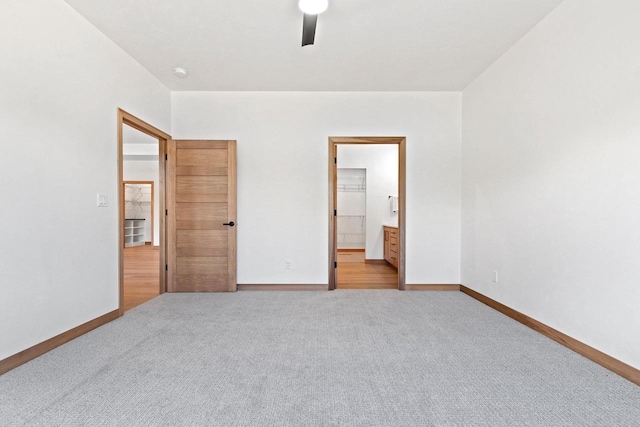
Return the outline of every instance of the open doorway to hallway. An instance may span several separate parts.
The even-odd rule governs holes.
[[[159,140],[143,133],[125,124],[123,131],[124,241],[124,308],[125,312],[160,295],[160,282],[159,254],[160,242],[159,223],[155,220],[159,215],[157,203],[160,173]]]
[[[404,289],[404,261],[402,256],[404,245],[404,192],[405,184],[404,155],[404,138],[330,138],[330,222],[330,266],[329,289]]]
[[[118,258],[119,274],[119,311],[120,315],[166,291],[166,256],[165,221],[166,213],[165,190],[166,151],[167,143],[171,136],[130,114],[118,108],[118,193],[119,211],[118,230],[119,240]]]

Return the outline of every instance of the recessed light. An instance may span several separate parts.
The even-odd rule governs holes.
[[[176,67],[173,72],[175,73],[173,74],[179,78],[185,78],[188,76],[188,72],[185,68],[177,67]]]

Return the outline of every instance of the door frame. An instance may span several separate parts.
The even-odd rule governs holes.
[[[393,144],[398,145],[398,244],[399,251],[398,276],[398,290],[405,290],[405,257],[406,194],[406,137],[329,137],[329,151],[328,162],[329,172],[328,176],[329,188],[329,209],[328,213],[329,225],[329,245],[328,290],[335,290],[337,281],[337,218],[335,214],[337,209],[337,145],[358,145]]]
[[[154,197],[154,189],[155,185],[154,181],[130,181],[126,180],[128,181],[123,181],[123,190],[126,195],[126,185],[151,185],[151,245],[153,246],[155,242],[155,235],[154,224],[155,220],[154,205],[155,204]],[[125,207],[126,212],[126,200],[123,200]]]
[[[123,126],[127,125],[141,132],[158,139],[159,143],[159,178],[158,182],[159,198],[159,212],[165,211],[165,187],[166,151],[167,141],[171,139],[171,136],[155,127],[118,107],[117,112],[117,153],[118,205],[119,209],[118,220],[118,270],[119,316],[124,315],[124,221],[125,217],[124,206],[123,154]],[[159,214],[159,259],[159,294],[166,292],[166,259],[165,216]]]

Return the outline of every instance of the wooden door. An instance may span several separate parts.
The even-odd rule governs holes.
[[[167,196],[168,278],[167,291],[172,292],[217,292],[237,290],[236,269],[236,141],[176,140],[170,140],[168,146],[167,173]]]

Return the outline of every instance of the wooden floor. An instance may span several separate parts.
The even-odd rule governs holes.
[[[374,263],[364,263],[364,252],[339,252],[338,256],[337,289],[398,289],[398,281],[397,270],[389,264],[383,261],[377,261]],[[362,260],[359,262],[354,262],[359,256]]]
[[[159,248],[151,245],[146,245],[142,246],[124,248],[124,311],[127,311],[154,298],[159,295]]]

